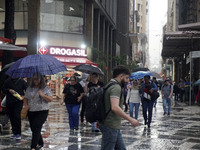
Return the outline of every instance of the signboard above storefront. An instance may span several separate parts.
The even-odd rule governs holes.
[[[71,47],[53,46],[43,46],[38,49],[38,53],[43,55],[47,54],[52,56],[56,58],[60,61],[67,66],[76,66],[82,64],[89,64],[98,66],[97,65],[91,61],[87,59],[87,53],[86,49],[83,49],[75,47]]]
[[[42,46],[44,47],[40,47],[38,51],[39,51],[40,54],[47,54],[55,56],[60,56],[75,57],[87,57],[87,53],[86,49],[76,48],[78,47],[69,47],[53,46]]]

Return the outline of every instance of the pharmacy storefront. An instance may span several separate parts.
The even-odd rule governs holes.
[[[48,84],[52,91],[54,97],[60,98],[62,94],[63,89],[66,82],[65,78],[68,77],[68,78],[74,74],[75,70],[73,70],[74,67],[81,64],[91,64],[96,65],[96,64],[90,61],[87,57],[87,53],[86,49],[82,49],[77,47],[72,47],[54,46],[43,46],[38,49],[38,53],[44,55],[48,54],[54,57],[66,65],[67,71],[63,72],[47,77],[48,81]]]

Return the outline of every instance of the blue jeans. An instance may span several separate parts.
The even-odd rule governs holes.
[[[148,120],[148,125],[150,125],[152,118],[152,113],[154,101],[150,100],[148,100],[144,98],[142,101],[142,105],[143,115],[145,123],[147,123],[147,118]],[[148,112],[148,119],[147,116],[147,110]]]
[[[129,102],[129,112],[131,117],[133,118],[133,110],[135,106],[135,117],[136,121],[138,118],[138,114],[140,103],[135,103]]]
[[[101,124],[100,125],[100,129],[102,133],[102,137],[101,150],[126,150],[126,147],[122,137],[122,135],[120,131],[120,129],[113,129],[105,126]]]
[[[80,103],[79,105],[71,104],[66,104],[66,107],[68,111],[69,115],[69,121],[70,129],[72,129],[73,131],[74,128],[79,126],[79,116],[78,112],[79,114]]]
[[[168,102],[168,115],[170,115],[171,111],[171,107],[172,97],[169,99],[170,98],[163,97],[163,109],[165,113],[167,112],[166,107]]]

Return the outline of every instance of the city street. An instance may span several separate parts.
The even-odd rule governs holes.
[[[163,116],[163,111],[162,107],[161,98],[159,98],[157,106],[153,111],[153,118],[152,123],[150,129],[143,125],[143,119],[140,105],[139,123],[140,123],[138,127],[132,127],[128,121],[123,120],[122,123],[122,128],[121,128],[126,145],[128,150],[147,149],[158,150],[160,149],[177,150],[200,149],[200,107],[195,105],[196,106],[185,106],[187,105],[179,102],[179,107],[174,107],[172,110],[171,116]],[[80,126],[79,131],[69,132],[68,117],[65,106],[59,106],[58,100],[54,100],[51,104],[51,106],[49,114],[48,119],[43,128],[43,135],[45,143],[44,148],[46,150],[50,149],[55,150],[96,150],[100,149],[101,134],[92,132],[89,124]],[[31,140],[31,133],[28,122],[27,120],[23,119],[22,122],[23,125],[22,130],[22,140],[16,140],[10,139],[11,133],[10,125],[6,126],[0,136],[0,150],[24,150],[29,149]]]

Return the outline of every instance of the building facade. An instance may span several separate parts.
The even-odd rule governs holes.
[[[149,10],[148,12],[149,6],[149,1],[147,0],[130,0],[130,30],[129,28],[131,42],[132,52],[132,56],[134,61],[141,67],[148,67],[149,62],[148,57],[149,59],[149,48],[148,44],[149,38]]]
[[[70,71],[74,66],[85,63],[98,65],[104,72],[105,81],[108,81],[111,76],[112,68],[119,64],[115,60],[115,56],[120,56],[125,55],[128,63],[128,56],[130,56],[130,48],[128,32],[129,28],[129,0],[120,1],[122,0],[36,0],[32,1],[24,0],[15,0],[15,13],[14,26],[16,33],[16,45],[27,47],[28,50],[26,54],[22,54],[15,56],[14,60],[16,60],[29,54],[47,54],[52,55],[64,63],[69,71],[68,73],[70,76],[73,72]],[[5,0],[0,0],[0,36],[4,37],[5,6]],[[57,80],[59,76],[51,78]],[[61,75],[60,78],[66,76],[66,72],[65,75]],[[0,61],[2,57],[0,53]],[[55,82],[62,82],[60,80]]]
[[[188,78],[190,75],[190,67],[192,70],[192,78],[199,78],[200,76],[199,71],[199,58],[194,58],[192,65],[192,69],[190,66],[190,52],[194,51],[198,51],[200,50],[200,46],[199,42],[200,38],[200,25],[199,21],[200,7],[200,1],[198,0],[193,1],[191,0],[186,1],[182,0],[169,0],[168,3],[168,20],[166,26],[166,30],[163,39],[163,45],[162,56],[164,60],[164,67],[166,71],[166,76],[172,78],[172,79],[177,81],[181,78],[186,79],[184,78]]]
[[[200,67],[199,69],[200,61],[200,18],[199,20],[200,12],[200,0],[168,0],[168,21],[166,25],[166,30],[163,39],[163,43],[162,56],[164,61],[163,66],[164,72],[166,76],[172,79],[177,82],[181,79],[185,79],[186,83],[190,85],[185,86],[191,88],[185,88],[185,100],[189,102],[189,105],[193,104],[195,99],[193,96],[194,94],[192,90],[194,85],[195,81],[200,78]]]

